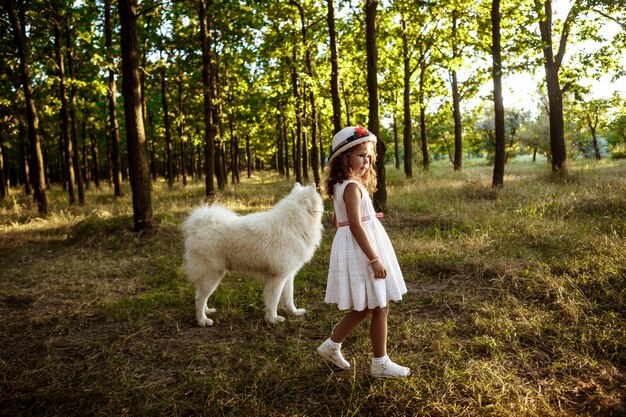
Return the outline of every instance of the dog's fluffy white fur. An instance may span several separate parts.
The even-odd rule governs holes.
[[[306,309],[296,308],[293,297],[295,275],[305,263],[311,259],[321,240],[323,203],[314,185],[304,187],[296,182],[289,195],[277,203],[271,210],[240,216],[228,209],[218,205],[202,206],[194,209],[182,225],[185,236],[184,266],[187,278],[195,285],[196,291],[195,299],[196,319],[199,326],[210,326],[214,322],[205,315],[216,311],[207,307],[207,300],[218,286],[226,271],[238,272],[261,280],[264,284],[263,295],[267,322],[274,323],[283,321],[284,317],[277,315],[278,302],[292,315],[303,315]]]

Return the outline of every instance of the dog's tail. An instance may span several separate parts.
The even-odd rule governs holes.
[[[187,236],[200,227],[205,226],[211,226],[220,223],[225,223],[237,218],[239,216],[232,211],[219,205],[214,205],[210,206],[204,205],[194,209],[182,224],[183,231]]]

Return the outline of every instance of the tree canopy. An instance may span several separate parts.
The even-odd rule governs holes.
[[[257,169],[274,169],[299,181],[318,183],[336,126],[373,124],[387,148],[383,162],[402,164],[408,177],[418,159],[426,170],[431,159],[449,159],[458,170],[464,157],[493,155],[494,143],[488,140],[493,113],[491,1],[447,2],[292,0],[287,2],[210,0],[162,1],[140,0],[134,16],[137,26],[138,104],[151,179],[186,182],[188,177],[207,179],[207,196],[215,177],[218,189]],[[68,190],[70,203],[81,202],[72,194],[105,181],[117,186],[135,170],[127,140],[129,118],[123,116],[127,94],[122,92],[122,59],[120,14],[109,0],[5,0],[0,11],[0,49],[2,53],[0,97],[0,166],[3,197],[11,187],[21,186],[45,205],[45,186],[57,182]],[[605,155],[626,155],[623,115],[626,108],[623,93],[601,98],[588,80],[604,81],[605,85],[623,82],[626,44],[626,6],[624,1],[500,0],[501,74],[503,80],[521,72],[539,75],[543,82],[525,87],[535,93],[537,109],[517,109],[504,98],[506,120],[524,112],[514,135],[508,133],[506,150],[515,153],[544,153],[560,171],[567,155],[587,155],[582,145],[606,143]],[[375,45],[367,42],[367,7],[375,11],[376,32]],[[376,91],[368,80],[368,58],[376,46]],[[333,66],[331,43],[337,50],[336,70]],[[336,38],[331,41],[329,30],[331,15]],[[541,128],[548,117],[550,129]],[[377,111],[381,122],[372,119]]]

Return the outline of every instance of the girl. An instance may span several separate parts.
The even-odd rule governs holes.
[[[338,228],[332,245],[325,301],[337,305],[340,310],[352,309],[334,329],[330,337],[317,348],[318,354],[339,368],[349,369],[350,365],[343,357],[340,350],[342,342],[366,317],[371,316],[370,335],[373,351],[373,358],[370,370],[373,377],[404,377],[410,375],[410,369],[393,363],[387,355],[387,320],[389,308],[388,302],[401,300],[402,296],[407,290],[391,243],[374,209],[367,191],[375,189],[377,180],[374,167],[376,158],[375,151],[376,137],[364,128],[358,126],[344,128],[335,135],[332,141],[332,151],[329,158],[330,170],[326,186],[327,193],[333,198],[334,204],[333,224]]]

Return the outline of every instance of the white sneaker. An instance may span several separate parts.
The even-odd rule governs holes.
[[[372,363],[370,372],[372,377],[376,378],[399,377],[405,377],[409,376],[411,372],[408,367],[401,366],[395,363],[388,358],[384,364],[380,365]]]
[[[316,350],[319,355],[325,360],[330,362],[334,365],[342,369],[350,369],[350,365],[348,361],[345,360],[341,353],[340,349],[334,349],[327,345],[326,342],[322,342],[322,343]]]

